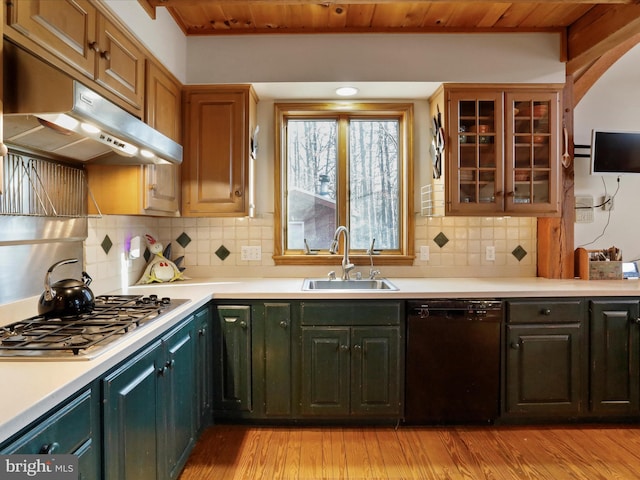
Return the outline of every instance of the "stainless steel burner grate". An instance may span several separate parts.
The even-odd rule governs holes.
[[[111,344],[127,333],[161,316],[176,307],[189,301],[180,299],[171,299],[167,297],[132,295],[105,295],[96,297],[96,307],[92,313],[73,317],[47,319],[42,316],[36,316],[0,328],[0,358],[14,357],[53,358],[70,358],[79,357],[86,358],[89,352],[95,354],[97,350]]]

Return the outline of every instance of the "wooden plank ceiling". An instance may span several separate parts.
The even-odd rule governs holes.
[[[535,2],[519,0],[508,2],[485,0],[437,0],[425,1],[379,0],[346,0],[342,1],[306,0],[138,0],[153,17],[157,8],[166,8],[186,35],[221,35],[311,33],[414,33],[471,32],[558,31],[564,34],[566,49],[567,72],[574,75],[574,80],[591,71],[604,69],[640,41],[640,0],[539,0]]]

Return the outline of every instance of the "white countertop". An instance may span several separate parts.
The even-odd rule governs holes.
[[[538,278],[389,278],[400,290],[388,291],[356,292],[345,290],[302,292],[302,278],[249,278],[245,279],[199,279],[182,282],[130,287],[116,293],[146,295],[156,293],[160,296],[187,299],[191,301],[173,310],[161,319],[150,323],[128,334],[113,347],[91,360],[48,360],[0,359],[0,379],[3,389],[0,399],[0,443],[19,431],[161,334],[211,299],[349,299],[384,299],[449,298],[477,298],[597,296],[640,296],[640,282],[636,280],[607,281],[553,280]],[[37,314],[37,298],[0,306],[0,323],[5,324]]]

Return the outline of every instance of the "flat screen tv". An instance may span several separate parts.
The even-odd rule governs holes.
[[[591,150],[590,173],[594,175],[605,175],[640,174],[640,132],[606,131],[592,130]]]

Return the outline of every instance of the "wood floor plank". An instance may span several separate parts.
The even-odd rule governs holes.
[[[282,480],[413,480],[640,480],[640,429],[636,426],[549,426],[531,427],[511,426],[479,427],[401,427],[396,430],[388,427],[365,428],[353,427],[265,427],[222,425],[209,428],[195,447],[179,480],[250,480],[259,479]]]
[[[416,478],[413,473],[410,463],[400,442],[396,430],[389,427],[383,427],[375,430],[376,439],[380,449],[382,462],[384,463],[389,479],[411,479]]]

